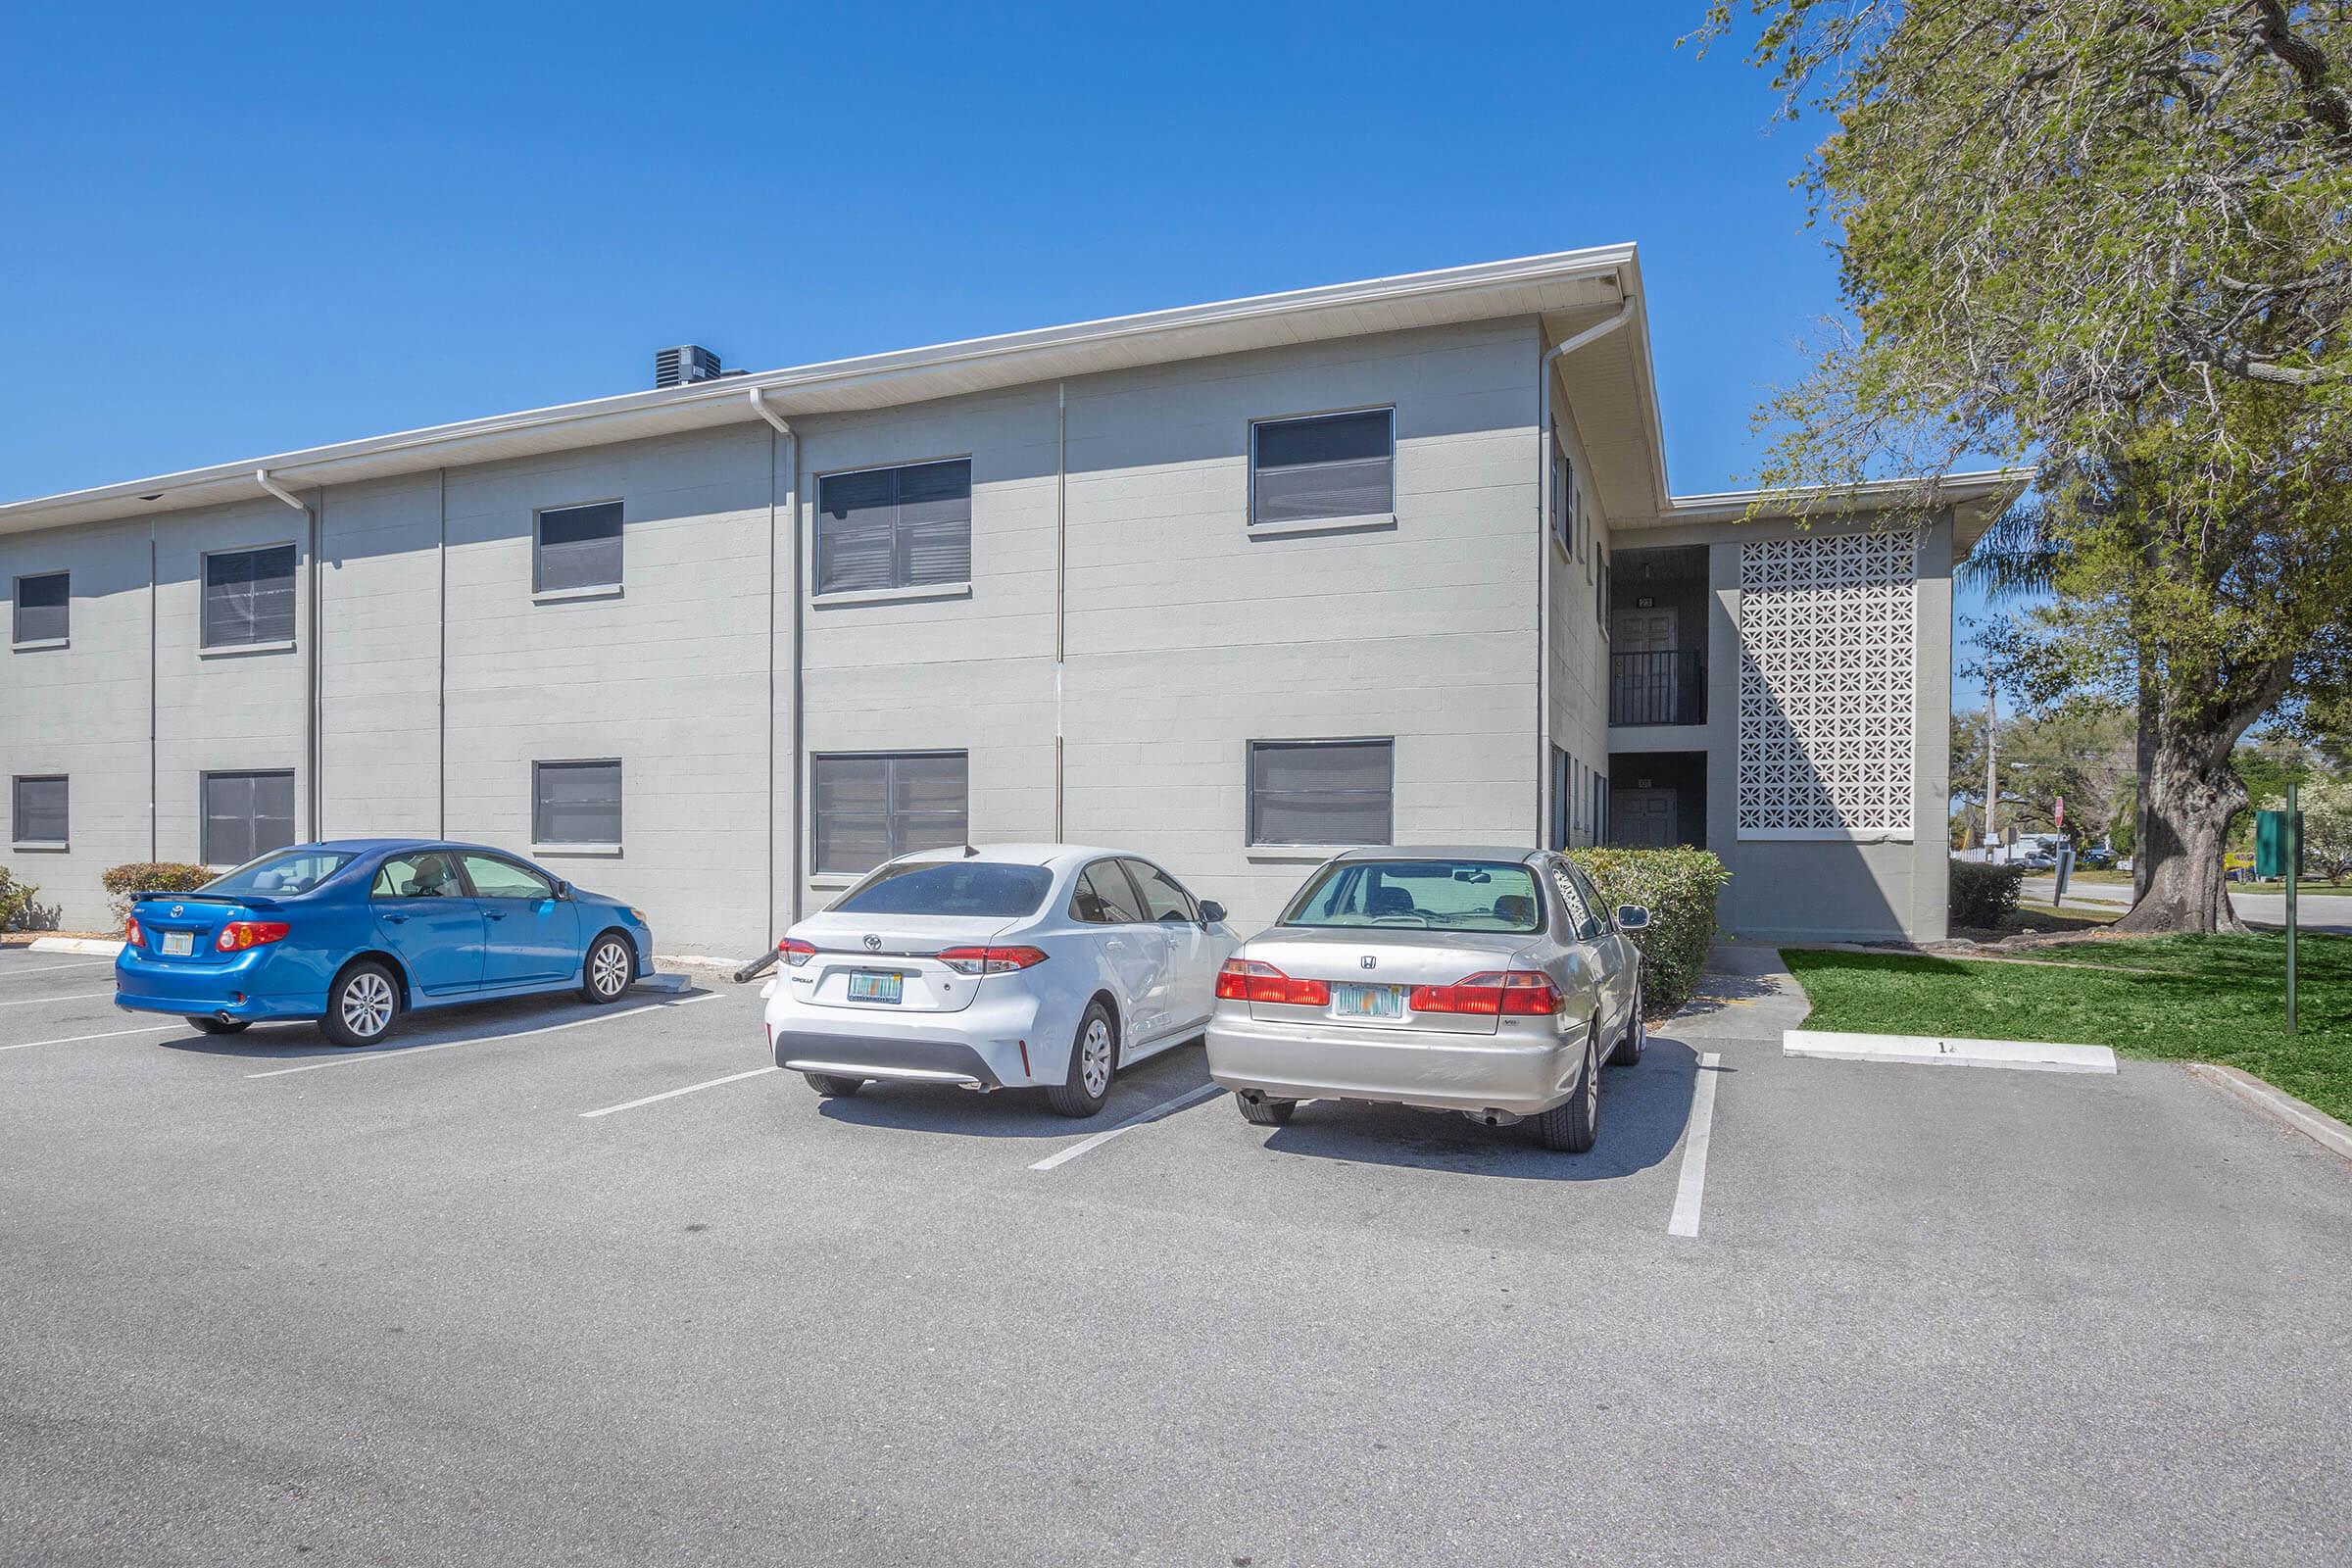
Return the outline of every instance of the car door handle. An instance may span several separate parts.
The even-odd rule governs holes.
[[[507,917],[507,911],[485,911],[485,918],[491,920],[502,920]]]
[[[381,918],[388,924],[397,924],[404,923],[408,917],[404,914],[394,913],[386,913]]]

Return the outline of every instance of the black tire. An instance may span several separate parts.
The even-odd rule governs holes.
[[[1641,983],[1637,980],[1630,1016],[1626,1026],[1606,1059],[1607,1064],[1617,1066],[1631,1066],[1639,1061],[1646,1046],[1646,1030],[1642,1015],[1643,1002]]]
[[[403,1010],[401,982],[386,966],[373,960],[363,960],[347,966],[329,987],[326,1013],[318,1022],[319,1031],[329,1042],[342,1047],[374,1047],[393,1034]]]
[[[591,1004],[607,1004],[618,1001],[636,977],[636,956],[632,944],[616,930],[601,933],[589,947],[583,960],[580,996]]]
[[[1066,1117],[1085,1118],[1098,1114],[1106,1102],[1110,1084],[1115,1074],[1118,1044],[1117,1023],[1102,1001],[1091,1001],[1079,1023],[1072,1042],[1065,1083],[1046,1089],[1046,1099],[1052,1110]],[[1090,1052],[1094,1068],[1090,1074]]]
[[[1596,1133],[1598,1080],[1596,1054],[1588,1033],[1582,1068],[1573,1090],[1567,1100],[1534,1117],[1539,1136],[1546,1149],[1578,1154],[1592,1150]]]
[[[1237,1092],[1235,1097],[1238,1109],[1244,1120],[1253,1125],[1264,1126],[1282,1126],[1289,1122],[1298,1104],[1298,1101],[1250,1096]]]
[[[860,1078],[821,1073],[810,1072],[802,1074],[808,1084],[819,1095],[826,1098],[850,1098],[856,1096],[862,1088],[867,1080]]]
[[[191,1015],[185,1020],[193,1027],[206,1034],[223,1036],[241,1033],[249,1027],[249,1020],[224,1020],[217,1017]]]

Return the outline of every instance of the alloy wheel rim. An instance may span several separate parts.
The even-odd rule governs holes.
[[[368,972],[354,977],[345,987],[340,1011],[345,1026],[355,1035],[371,1037],[381,1032],[389,1023],[395,1001],[390,985],[381,975]]]
[[[615,943],[606,943],[598,949],[592,963],[592,979],[600,994],[608,996],[616,995],[622,986],[626,970],[626,961]]]
[[[1110,1074],[1110,1054],[1109,1032],[1105,1022],[1097,1017],[1089,1022],[1082,1046],[1081,1070],[1083,1084],[1089,1096],[1099,1096],[1105,1093]]]

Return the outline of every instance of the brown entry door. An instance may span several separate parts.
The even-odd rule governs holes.
[[[1618,789],[1611,796],[1611,839],[1617,846],[1637,848],[1669,848],[1677,844],[1677,791],[1671,788]]]

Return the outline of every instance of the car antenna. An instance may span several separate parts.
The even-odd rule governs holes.
[[[979,853],[976,848],[967,842],[963,847],[963,858],[976,858]]]

